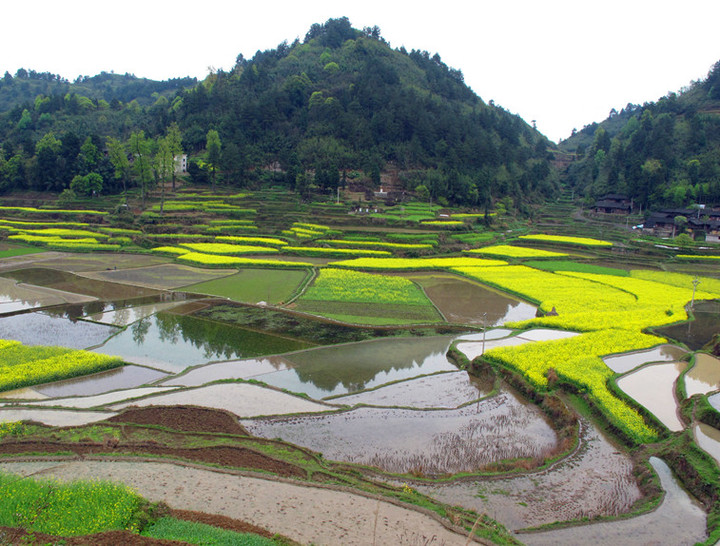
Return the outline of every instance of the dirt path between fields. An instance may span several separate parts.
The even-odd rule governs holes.
[[[51,477],[62,480],[99,479],[123,482],[151,501],[163,501],[172,507],[221,515],[245,521],[281,534],[303,543],[335,545],[405,544],[444,545],[467,544],[467,537],[446,527],[432,514],[338,489],[303,485],[287,481],[263,479],[169,463],[145,462],[113,462],[86,460],[80,461],[9,462],[0,464],[0,469],[18,474]]]

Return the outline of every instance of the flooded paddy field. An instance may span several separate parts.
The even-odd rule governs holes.
[[[675,396],[675,382],[686,366],[686,362],[672,362],[668,363],[647,365],[618,379],[617,384],[623,391],[651,412],[671,431],[681,431],[684,427],[678,416],[678,405]]]
[[[170,263],[164,263],[141,268],[96,271],[92,276],[97,279],[115,283],[149,287],[157,289],[173,289],[224,277],[238,273],[236,269],[205,269]]]
[[[501,325],[507,322],[527,320],[535,317],[537,307],[477,283],[458,276],[442,273],[428,275],[404,275],[419,284],[428,296],[448,321],[453,322],[491,326]]]
[[[0,314],[12,313],[17,311],[35,309],[43,307],[59,305],[70,303],[81,303],[95,300],[95,298],[47,288],[18,283],[14,280],[2,277],[0,277]]]
[[[336,409],[336,407],[260,386],[246,383],[222,383],[191,389],[179,390],[113,405],[111,409],[118,410],[133,406],[156,406],[193,405],[226,410],[241,417],[319,412],[324,412]]]
[[[608,367],[615,372],[622,374],[650,362],[663,362],[679,360],[688,353],[683,349],[673,345],[664,344],[654,348],[645,350],[626,353],[621,355],[604,357],[603,360]]]
[[[556,434],[536,407],[523,403],[511,392],[502,392],[496,396],[459,409],[430,411],[363,407],[341,413],[273,419],[242,420],[242,424],[253,434],[267,438],[277,438],[321,452],[325,458],[374,466],[388,472],[436,475],[478,470],[488,464],[505,459],[520,458],[542,458],[558,447]]]
[[[35,407],[46,406],[86,409],[99,407],[127,400],[143,397],[168,391],[174,389],[171,387],[144,387],[135,389],[117,390],[102,394],[87,396],[76,396],[68,398],[54,398],[46,400],[28,403],[27,405]]]
[[[486,382],[463,371],[433,374],[435,375],[406,380],[396,383],[357,394],[343,396],[331,399],[335,403],[346,404],[351,406],[359,404],[371,406],[394,407],[411,407],[420,409],[439,408],[456,408],[474,401],[489,394],[493,387],[492,382]]]
[[[78,426],[93,423],[107,419],[116,413],[110,412],[62,409],[30,408],[26,407],[20,408],[14,408],[4,407],[0,409],[0,422],[35,421],[50,426],[64,427],[71,426]]]
[[[246,357],[280,353],[306,348],[309,344],[290,339],[187,316],[176,315],[164,312],[139,320],[106,342],[103,346],[95,350],[100,353],[119,356],[127,361],[175,373],[179,372],[188,367],[212,361],[236,359]]]
[[[703,423],[699,423],[694,426],[693,431],[694,437],[699,447],[712,456],[718,463],[720,466],[720,430]]]
[[[90,296],[106,301],[113,300],[125,300],[150,296],[158,296],[159,290],[137,286],[131,286],[91,279],[72,273],[55,269],[37,267],[11,271],[3,273],[3,277],[12,279],[18,282],[50,288],[57,290]]]
[[[114,253],[73,253],[45,252],[42,256],[42,267],[74,272],[89,272],[113,269],[120,269],[144,267],[166,263],[172,260],[166,257],[145,254],[141,255],[134,254]]]
[[[94,374],[54,382],[33,387],[38,392],[44,396],[52,398],[74,396],[86,396],[100,394],[115,390],[128,389],[151,383],[166,377],[166,373],[154,369],[133,365],[126,365],[121,367]]]
[[[695,303],[693,310],[694,320],[662,328],[655,328],[657,334],[673,339],[685,344],[692,350],[699,350],[712,339],[714,335],[720,333],[720,301],[701,301]]]
[[[473,335],[473,339],[480,339],[480,341],[464,341],[469,337],[463,336],[461,341],[456,344],[457,349],[465,354],[470,361],[490,350],[498,347],[517,346],[533,342],[563,339],[580,335],[576,332],[573,332],[539,328],[520,332],[514,336],[499,338],[493,338],[487,337],[483,343],[482,338],[482,334],[478,334]]]
[[[686,394],[688,398],[696,394],[706,394],[720,389],[720,359],[709,354],[703,353],[696,353],[693,367],[684,375]]]
[[[15,340],[27,345],[59,345],[74,349],[85,349],[99,345],[119,330],[112,326],[97,324],[79,320],[72,320],[63,316],[55,316],[42,312],[32,312],[0,318],[0,339]]]
[[[549,469],[518,476],[465,480],[432,485],[414,484],[417,489],[448,504],[457,505],[490,515],[512,530],[587,517],[619,515],[627,511],[642,496],[632,473],[633,463],[629,456],[621,451],[600,431],[588,421],[582,421],[579,449]]]
[[[524,534],[517,536],[521,541],[531,546],[550,546],[588,544],[621,544],[631,546],[642,546],[658,544],[691,545],[706,539],[706,514],[702,508],[681,486],[667,465],[660,459],[653,457],[649,460],[659,476],[665,495],[661,505],[653,512],[629,519],[596,523],[542,532]]]
[[[457,369],[445,356],[453,339],[450,335],[433,337],[381,339],[337,346],[326,347],[283,355],[293,368],[264,375],[262,380],[269,384],[296,392],[303,392],[315,398],[319,398],[356,392],[390,382],[443,371],[456,371]]]
[[[707,397],[709,402],[716,410],[720,411],[720,393]]]

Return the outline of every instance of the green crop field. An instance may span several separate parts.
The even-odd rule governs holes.
[[[223,297],[240,302],[256,303],[260,301],[265,301],[272,304],[284,302],[288,300],[307,276],[307,272],[302,270],[276,269],[242,269],[237,274],[185,287],[187,291]]]

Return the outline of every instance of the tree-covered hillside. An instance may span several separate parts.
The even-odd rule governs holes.
[[[601,123],[588,126],[561,144],[561,150],[578,152],[578,159],[568,170],[568,183],[580,193],[592,198],[608,193],[620,193],[630,195],[642,208],[662,206],[682,206],[691,203],[720,203],[720,61],[713,66],[706,78],[696,82],[680,93],[671,93],[657,101],[639,106],[629,105],[619,113],[613,112],[609,118]]]
[[[64,190],[76,176],[101,175],[104,190],[118,191],[123,184],[151,184],[136,172],[118,173],[118,167],[106,153],[108,140],[126,145],[141,132],[148,145],[145,157],[149,161],[160,148],[158,140],[174,122],[182,133],[182,150],[204,160],[192,163],[192,176],[239,186],[285,183],[304,193],[311,184],[330,190],[351,180],[370,186],[379,186],[381,173],[391,171],[394,188],[468,205],[481,205],[508,195],[520,206],[556,191],[555,175],[549,163],[548,140],[520,118],[491,103],[487,105],[464,84],[462,73],[445,65],[439,56],[416,50],[392,49],[376,28],[354,29],[346,17],[313,25],[303,41],[280,44],[276,49],[259,52],[249,61],[240,56],[232,70],[212,73],[203,82],[168,97],[157,91],[151,104],[120,99],[120,89],[115,89],[115,100],[104,99],[100,82],[93,91],[46,90],[0,115],[0,138],[3,144],[3,157],[0,161],[0,189],[9,190],[26,188]],[[79,148],[85,143],[94,148],[96,161],[88,163]],[[82,78],[75,86],[95,80]]]

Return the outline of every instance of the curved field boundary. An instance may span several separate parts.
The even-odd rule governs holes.
[[[24,459],[20,462],[2,462],[0,468],[25,475],[46,476],[64,480],[86,479],[91,478],[124,482],[152,502],[164,501],[174,507],[222,515],[250,522],[304,543],[358,545],[370,544],[437,543],[448,545],[465,545],[474,540],[467,537],[467,532],[426,509],[339,486],[310,484],[244,472],[209,468],[194,464],[155,459],[88,457],[81,461],[56,458],[61,464],[50,463],[46,458]],[[491,542],[476,540],[484,545]],[[46,461],[39,464],[35,460]]]

